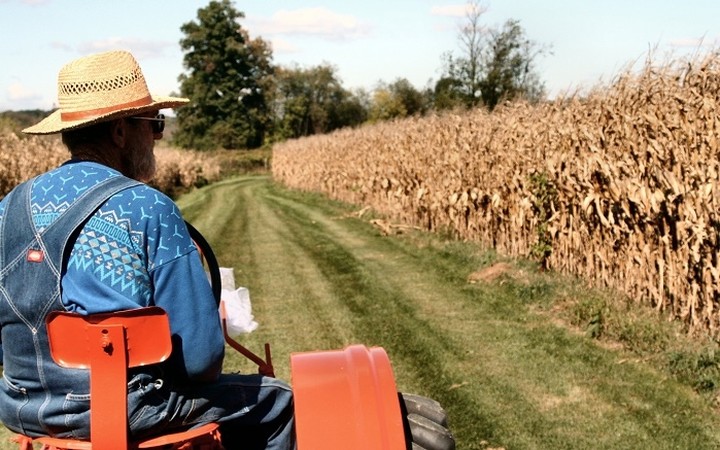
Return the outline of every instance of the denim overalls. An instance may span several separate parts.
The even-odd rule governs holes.
[[[30,206],[31,191],[33,180],[23,183],[6,197],[4,220],[0,224],[0,312],[1,340],[5,348],[3,380],[0,384],[0,419],[11,430],[31,436],[64,434],[66,430],[86,427],[89,422],[89,378],[86,370],[60,368],[50,356],[45,320],[50,311],[65,309],[62,302],[60,281],[67,244],[94,211],[115,193],[140,183],[118,175],[90,188],[42,232],[38,232],[33,224]]]
[[[35,230],[30,211],[31,181],[20,186],[5,198],[4,218],[0,225],[0,313],[1,339],[6,352],[3,379],[0,383],[0,420],[11,430],[32,436],[47,435],[84,439],[89,435],[89,393],[87,371],[61,368],[51,360],[44,321],[49,311],[65,309],[61,297],[61,279],[63,255],[70,251],[75,237],[89,216],[114,193],[138,183],[121,176],[115,176],[89,189],[52,223],[40,233]],[[214,382],[187,383],[179,381],[160,364],[134,369],[128,376],[128,419],[131,435],[138,437],[179,430],[215,421],[220,423],[225,448],[283,450],[295,448],[292,392],[285,382],[255,374],[223,374]]]

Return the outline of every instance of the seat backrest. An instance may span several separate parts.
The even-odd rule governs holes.
[[[169,357],[172,349],[169,324],[166,312],[157,306],[104,314],[85,315],[57,311],[49,314],[46,321],[52,358],[61,367],[86,369],[90,370],[90,396],[91,400],[90,435],[93,448],[113,448],[122,449],[127,448],[128,438],[127,411],[127,368],[163,362]]]

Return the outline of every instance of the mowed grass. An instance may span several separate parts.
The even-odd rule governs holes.
[[[583,300],[601,295],[556,275],[538,272],[529,262],[500,261],[497,256],[468,244],[413,230],[387,237],[355,208],[312,195],[285,190],[263,176],[236,178],[216,183],[182,197],[179,201],[185,215],[210,241],[222,266],[235,268],[236,284],[248,287],[259,328],[240,342],[260,354],[264,343],[271,342],[277,376],[291,381],[289,358],[293,352],[341,348],[352,343],[384,347],[390,356],[399,390],[430,396],[446,406],[459,449],[709,449],[720,448],[720,417],[707,398],[622,346],[597,341],[568,323],[568,298]],[[228,348],[226,370],[255,371],[253,365]]]
[[[180,199],[186,215],[211,241],[222,266],[234,267],[238,284],[249,288],[259,329],[242,341],[259,352],[266,341],[272,343],[278,376],[290,380],[288,362],[291,352],[338,348],[354,343],[385,347],[392,361],[399,389],[434,397],[447,408],[459,449],[505,448],[510,449],[720,448],[720,422],[710,403],[689,388],[618,346],[606,346],[567,325],[555,307],[570,296],[583,296],[576,286],[560,277],[536,272],[530,264],[513,263],[505,274],[491,282],[468,283],[468,275],[493,265],[498,258],[473,246],[418,232],[386,237],[352,208],[317,196],[284,190],[261,176],[221,182]],[[248,365],[232,355],[227,366],[251,371]]]

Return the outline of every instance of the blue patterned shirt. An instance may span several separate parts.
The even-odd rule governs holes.
[[[222,364],[224,345],[217,308],[198,253],[177,206],[169,197],[145,184],[119,192],[103,204],[82,228],[70,252],[61,282],[63,303],[68,310],[88,314],[114,311],[154,305],[162,307],[168,314],[174,341],[181,343],[181,348],[175,348],[173,359],[179,372],[191,378],[211,379],[217,376]],[[97,163],[71,161],[39,177],[33,185],[31,207],[34,224],[40,230],[48,226],[87,189],[108,178],[120,175],[117,171]],[[4,214],[4,202],[0,202],[0,222]]]

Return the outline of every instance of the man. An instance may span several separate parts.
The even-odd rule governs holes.
[[[177,206],[166,196],[145,184],[155,172],[154,141],[162,137],[164,119],[158,110],[182,106],[188,99],[150,96],[140,67],[129,52],[118,51],[92,55],[73,61],[61,69],[58,80],[59,109],[37,124],[23,131],[30,134],[60,133],[72,156],[69,162],[16,188],[0,204],[0,341],[4,350],[4,371],[0,389],[0,419],[9,429],[32,436],[48,435],[83,439],[89,436],[88,372],[59,368],[50,357],[44,321],[50,310],[66,310],[86,315],[155,305],[163,308],[169,316],[174,350],[168,362],[132,371],[128,389],[128,414],[131,434],[138,437],[219,421],[226,449],[294,449],[293,395],[285,382],[256,375],[221,374],[224,346],[216,304],[197,252]]]

